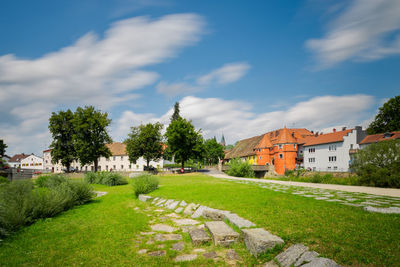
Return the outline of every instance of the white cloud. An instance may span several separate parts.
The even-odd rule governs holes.
[[[52,112],[59,108],[72,107],[90,104],[105,111],[118,104],[137,99],[141,94],[131,92],[154,83],[160,78],[157,73],[142,69],[176,56],[179,51],[186,46],[196,43],[204,31],[204,19],[196,14],[176,14],[166,16],[153,20],[147,17],[137,17],[114,22],[101,39],[94,33],[87,33],[73,44],[58,51],[47,54],[35,59],[21,59],[14,55],[6,55],[0,56],[0,115],[4,118],[0,124],[0,135],[9,146],[8,153],[24,152],[28,151],[40,152],[44,145],[49,143],[48,134],[42,134],[47,128],[48,118]]]
[[[180,101],[181,115],[187,119],[191,119],[196,127],[201,129],[205,137],[208,138],[224,133],[229,143],[233,143],[238,140],[261,134],[276,129],[284,127],[306,128],[310,130],[319,130],[338,125],[344,125],[351,127],[358,125],[367,119],[365,113],[375,105],[374,97],[367,95],[348,95],[346,96],[325,96],[315,97],[308,100],[300,102],[289,108],[261,114],[254,112],[255,108],[248,103],[240,101],[234,101],[215,98],[200,98],[191,96],[185,97]],[[165,125],[169,124],[169,119],[172,113],[171,109],[160,117],[150,114],[137,114],[130,112],[125,112],[117,124],[116,132],[118,136],[125,137],[129,131],[129,127],[143,123],[159,121]]]
[[[223,85],[235,82],[243,77],[247,73],[250,68],[249,64],[245,62],[236,62],[223,65],[223,66],[197,78],[192,80],[190,83],[186,82],[181,82],[169,83],[165,81],[161,81],[157,86],[157,92],[170,96],[183,95],[187,95],[196,92],[201,91],[210,86],[217,85]]]
[[[338,63],[348,60],[374,60],[396,54],[400,54],[400,1],[396,0],[354,0],[349,5],[334,21],[330,23],[329,29],[323,38],[317,39],[311,39],[306,42],[306,46],[313,52],[314,52],[318,62],[319,68],[326,68]]]

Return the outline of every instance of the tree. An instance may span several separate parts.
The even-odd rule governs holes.
[[[73,137],[77,157],[82,165],[85,165],[90,163],[94,163],[94,169],[97,173],[98,165],[98,160],[101,156],[108,158],[111,156],[111,152],[105,145],[108,143],[112,143],[112,140],[108,133],[107,128],[111,124],[111,119],[108,119],[108,114],[95,109],[93,106],[87,106],[84,108],[78,107],[75,113],[74,122],[75,133]]]
[[[132,127],[131,132],[128,137],[125,141],[126,147],[130,162],[135,163],[139,157],[143,156],[147,163],[147,168],[149,168],[150,160],[157,160],[161,158],[163,153],[162,136],[161,132],[163,125],[159,123],[153,124],[149,123],[145,125],[141,125],[137,127]]]
[[[180,109],[179,102],[176,102],[174,106],[174,110],[173,114],[170,119],[172,121],[170,122],[177,120],[179,118],[181,118],[180,113]]]
[[[76,158],[76,152],[74,144],[73,137],[75,133],[74,122],[74,115],[72,111],[68,109],[67,111],[60,111],[57,113],[53,112],[49,120],[49,125],[48,127],[52,136],[53,140],[50,146],[51,150],[52,161],[54,164],[61,160],[61,164],[67,168],[67,172],[69,172],[71,164]]]
[[[375,134],[396,131],[400,131],[400,95],[388,100],[383,106],[379,108],[379,111],[374,120],[369,126],[367,130],[367,134]]]
[[[351,166],[352,171],[356,172],[360,179],[360,183],[363,185],[383,187],[393,187],[400,188],[400,140],[388,140],[368,145],[367,147],[362,149],[356,154]]]
[[[201,159],[204,153],[203,139],[200,131],[196,131],[194,127],[191,122],[183,118],[179,117],[171,122],[168,127],[165,134],[167,141],[167,146],[170,154],[174,155],[176,161],[181,164],[182,168],[184,168],[184,163],[190,159]]]
[[[6,148],[8,147],[4,142],[3,140],[0,140],[0,158],[4,158],[3,157],[5,154]]]
[[[217,164],[219,160],[225,156],[224,151],[224,147],[220,144],[217,142],[215,138],[211,138],[211,139],[206,140],[204,144],[205,152],[205,158],[207,159],[207,163],[210,164]]]

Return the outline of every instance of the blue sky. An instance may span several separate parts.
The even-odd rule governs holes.
[[[174,101],[180,101],[183,115],[188,118],[208,137],[225,135],[228,143],[285,126],[318,130],[341,126],[367,125],[383,102],[400,93],[400,2],[395,0],[378,1],[370,0],[336,1],[331,0],[285,1],[239,1],[181,1],[165,0],[71,1],[6,1],[0,2],[0,136],[9,146],[8,153],[41,153],[51,141],[47,126],[51,112],[86,105],[93,105],[109,114],[113,121],[109,131],[115,141],[122,141],[131,127],[141,123],[160,121],[167,125]]]

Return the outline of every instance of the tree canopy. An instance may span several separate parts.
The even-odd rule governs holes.
[[[220,144],[217,142],[215,138],[211,138],[211,139],[206,140],[204,144],[205,152],[205,157],[207,161],[208,164],[217,164],[219,160],[219,159],[223,159],[225,155],[224,152],[224,147]]]
[[[2,158],[5,154],[6,148],[9,147],[5,144],[3,140],[0,140],[0,157]]]
[[[112,140],[108,133],[107,128],[111,124],[111,119],[108,119],[108,114],[95,109],[93,106],[87,106],[84,108],[78,107],[75,113],[74,124],[75,132],[73,138],[75,146],[77,157],[82,165],[85,165],[94,162],[94,170],[97,171],[98,167],[98,160],[101,156],[108,158],[111,156],[111,152],[105,145],[108,143],[112,143]]]
[[[375,134],[396,131],[400,131],[400,95],[388,100],[383,106],[379,108],[379,111],[374,120],[367,129],[367,134]]]
[[[135,163],[139,157],[143,157],[146,161],[147,165],[147,168],[149,168],[150,161],[154,160],[155,161],[161,158],[163,154],[163,148],[162,141],[163,137],[161,133],[163,126],[161,123],[157,123],[153,124],[149,123],[145,125],[141,125],[137,127],[132,127],[131,132],[128,137],[125,141],[126,146],[126,150],[128,154],[130,162]]]
[[[61,160],[61,164],[67,168],[67,172],[69,172],[71,164],[76,158],[76,152],[74,144],[73,137],[75,133],[75,128],[73,123],[74,119],[74,113],[69,109],[66,111],[60,111],[57,113],[53,112],[49,120],[49,125],[48,127],[52,136],[53,140],[50,146],[51,150],[52,162],[56,163]]]
[[[181,118],[180,113],[180,106],[179,102],[176,102],[174,106],[174,111],[170,119],[172,121],[174,121],[178,119],[179,118]]]
[[[395,187],[400,188],[400,140],[388,140],[368,145],[367,147],[362,149],[356,154],[351,166],[352,171],[356,172],[360,179],[361,184],[370,186],[387,187]]]
[[[170,153],[175,156],[175,161],[182,164],[181,165],[184,169],[184,163],[190,159],[201,159],[204,153],[203,139],[200,131],[196,131],[194,127],[191,122],[181,117],[180,117],[175,120],[171,121],[167,129],[165,134],[167,141],[167,146]]]

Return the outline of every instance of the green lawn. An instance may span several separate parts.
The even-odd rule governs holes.
[[[201,175],[181,175],[161,176],[161,188],[155,191],[151,195],[185,200],[235,212],[283,238],[288,244],[299,242],[304,243],[324,256],[331,258],[341,264],[346,265],[400,266],[400,215],[368,213],[360,209],[284,193],[276,192],[253,185],[240,184]],[[109,192],[110,193],[92,202],[65,212],[56,217],[40,221],[23,229],[0,243],[0,266],[65,266],[69,265],[98,266],[171,266],[176,265],[172,260],[176,254],[168,253],[167,257],[156,259],[135,253],[142,246],[137,243],[137,234],[141,231],[149,231],[148,224],[150,218],[142,210],[150,205],[133,199],[133,191],[130,185],[111,187],[96,185],[96,190]],[[256,262],[242,253],[243,245],[238,245],[237,250],[243,256],[243,265],[250,265]],[[212,262],[199,259],[187,265],[210,265]],[[139,212],[133,209],[140,206]]]
[[[285,193],[276,192],[253,185],[240,184],[199,175],[165,176],[161,178],[162,187],[151,195],[184,200],[188,202],[193,202],[203,204],[215,208],[223,209],[232,211],[281,237],[289,244],[300,242],[304,243],[324,256],[331,258],[343,265],[358,265],[393,266],[400,266],[400,215],[371,213],[361,210],[363,209],[308,198]]]

